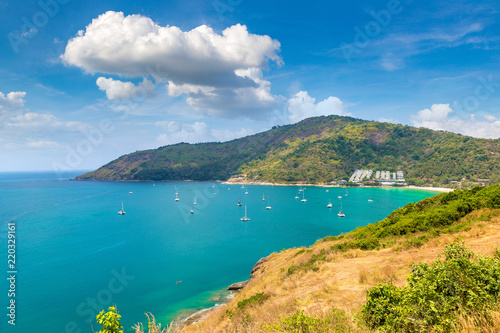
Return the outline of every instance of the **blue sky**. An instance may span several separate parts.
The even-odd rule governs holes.
[[[330,2],[322,1],[259,1],[255,0],[175,1],[101,1],[95,4],[73,0],[0,1],[0,171],[53,170],[62,175],[69,170],[94,169],[126,153],[181,142],[224,141],[269,129],[275,125],[294,123],[310,116],[336,114],[450,131],[483,138],[500,138],[500,67],[500,5],[495,1],[425,1],[407,0]]]

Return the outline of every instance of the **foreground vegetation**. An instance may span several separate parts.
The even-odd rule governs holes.
[[[148,316],[149,332],[375,332],[500,332],[499,298],[500,294],[500,252],[496,247],[500,242],[500,185],[488,187],[442,194],[416,203],[411,203],[392,213],[385,219],[341,236],[324,238],[309,248],[291,249],[272,254],[258,269],[246,287],[228,304],[212,310],[206,319],[192,325],[162,328]],[[135,327],[137,333],[146,332],[140,325]]]
[[[81,180],[97,179],[104,180],[226,180],[233,174],[246,174],[248,180],[282,183],[329,183],[337,179],[347,179],[354,170],[363,168],[377,170],[403,170],[410,184],[421,185],[428,184],[452,186],[457,182],[465,184],[482,183],[491,184],[500,183],[500,140],[477,139],[452,133],[400,125],[361,120],[348,117],[330,116],[310,118],[293,125],[277,127],[265,132],[224,143],[178,144],[134,153],[123,156],[90,173],[77,177]]]
[[[437,260],[431,265],[423,263],[412,265],[412,270],[405,287],[399,288],[390,283],[380,285],[368,290],[367,302],[363,307],[364,320],[370,328],[390,332],[426,332],[432,329],[438,331],[453,332],[456,328],[459,315],[476,314],[488,320],[490,316],[489,312],[497,307],[500,295],[500,253],[497,249],[493,257],[483,256],[476,258],[473,252],[468,249],[462,244],[455,243],[445,248],[443,261]]]

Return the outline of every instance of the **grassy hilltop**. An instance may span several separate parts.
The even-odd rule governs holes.
[[[179,144],[161,147],[157,149],[141,151],[122,156],[95,171],[79,176],[79,180],[226,180],[233,174],[246,174],[248,179],[281,183],[328,183],[335,179],[348,178],[355,169],[404,170],[406,179],[415,184],[433,183],[446,185],[451,181],[476,181],[487,178],[486,184],[500,183],[500,139],[492,140],[472,138],[452,133],[400,125],[355,119],[348,117],[330,116],[309,118],[296,124],[277,127],[261,133],[223,143]]]

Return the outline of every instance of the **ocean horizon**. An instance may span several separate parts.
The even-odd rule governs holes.
[[[16,326],[9,325],[5,319],[0,326],[2,332],[32,332],[34,322],[39,332],[86,332],[91,330],[89,319],[96,327],[95,314],[114,304],[122,316],[122,324],[126,332],[132,332],[131,326],[139,321],[146,322],[145,312],[151,312],[164,326],[174,319],[224,302],[229,293],[225,290],[230,284],[248,279],[252,267],[259,259],[282,249],[312,245],[317,240],[330,235],[337,235],[380,220],[399,207],[438,194],[433,191],[398,188],[344,188],[308,186],[301,193],[298,186],[247,185],[243,190],[242,185],[192,181],[142,182],[69,181],[81,172],[77,172],[62,180],[54,172],[0,172],[0,215],[2,222],[1,242],[6,245],[8,223],[16,226]],[[250,221],[242,222],[245,206]],[[341,206],[346,218],[336,216]],[[8,285],[4,278],[2,289],[8,291]],[[124,215],[119,215],[123,203]],[[327,208],[329,201],[333,207]]]

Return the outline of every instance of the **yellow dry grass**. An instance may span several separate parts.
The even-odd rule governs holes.
[[[467,230],[452,234],[444,234],[432,238],[421,247],[405,249],[403,238],[396,240],[390,248],[370,251],[352,250],[345,252],[331,252],[330,248],[336,241],[319,242],[307,249],[297,248],[271,254],[268,261],[261,266],[264,270],[260,269],[246,287],[227,304],[211,311],[207,318],[198,323],[181,328],[179,332],[262,332],[263,324],[272,324],[280,321],[282,317],[289,316],[301,309],[306,315],[320,317],[326,316],[333,308],[343,310],[346,314],[351,332],[364,332],[368,330],[357,326],[356,316],[365,302],[367,289],[381,283],[392,281],[395,286],[403,286],[410,271],[410,264],[418,262],[432,262],[442,253],[445,246],[452,243],[459,237],[477,254],[491,255],[496,248],[500,248],[500,210],[488,210],[484,209],[466,216],[464,221],[477,221]],[[308,262],[314,254],[319,254],[323,248],[328,253],[326,260],[314,264],[319,268],[316,272],[311,270],[305,271],[299,270],[287,276],[289,266]],[[238,302],[262,292],[270,296],[266,301],[259,305],[246,307],[243,311],[237,309]],[[460,318],[459,322],[464,332],[472,332],[485,319],[478,316]],[[493,327],[483,327],[485,332],[500,332],[500,312],[492,315],[495,322]]]

